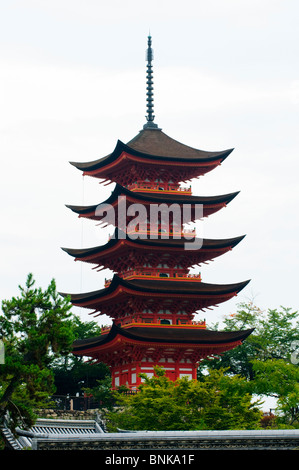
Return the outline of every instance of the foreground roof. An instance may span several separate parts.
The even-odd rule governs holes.
[[[209,450],[225,450],[229,449],[250,450],[293,450],[299,447],[299,429],[285,430],[232,430],[228,431],[216,430],[208,431],[204,430],[194,431],[121,431],[113,433],[108,433],[98,429],[94,430],[91,426],[97,426],[97,422],[91,422],[90,432],[77,433],[78,428],[84,429],[82,421],[68,420],[38,420],[36,425],[43,425],[42,421],[52,422],[50,426],[46,423],[46,430],[35,430],[35,426],[27,432],[19,428],[15,437],[7,427],[8,440],[6,439],[10,449],[15,450],[31,449],[36,450],[94,450],[108,452],[114,452],[116,457],[123,454],[118,452],[132,450],[132,456],[136,450],[152,452],[156,455],[161,455],[162,461],[167,456],[163,455],[167,449],[171,450],[174,458],[178,448],[191,451],[192,455],[194,451]],[[125,457],[124,464],[133,461],[130,457]],[[179,463],[185,463],[183,459]]]
[[[10,449],[15,450],[34,449],[36,440],[40,438],[47,438],[51,437],[60,440],[70,437],[76,440],[79,445],[81,440],[102,434],[104,431],[97,420],[78,420],[72,419],[68,420],[60,419],[45,419],[41,418],[36,420],[35,424],[28,430],[26,430],[19,428],[16,429],[16,435],[11,431],[6,423],[2,429],[7,445]]]

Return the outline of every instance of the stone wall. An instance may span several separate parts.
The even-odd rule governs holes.
[[[85,411],[71,410],[65,410],[45,409],[41,409],[39,410],[35,410],[35,414],[40,418],[49,419],[63,419],[67,420],[71,419],[78,420],[84,420],[88,419],[95,420],[100,411],[96,409],[90,409]]]

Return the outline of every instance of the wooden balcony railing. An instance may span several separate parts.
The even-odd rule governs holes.
[[[127,186],[127,187],[130,191],[145,192],[157,192],[162,191],[172,193],[186,193],[190,195],[191,195],[192,191],[191,186],[187,187],[182,187],[176,184],[167,183],[149,182],[144,182],[140,183],[136,182],[132,184]]]
[[[154,319],[144,318],[145,319],[139,318],[131,318],[123,320],[118,320],[117,323],[119,325],[123,328],[127,328],[130,326],[141,326],[145,327],[147,326],[152,327],[154,326],[169,327],[169,326],[177,328],[181,328],[181,327],[205,329],[206,327],[206,320],[198,321],[192,321],[188,323],[183,320],[176,324],[167,324],[163,323],[163,319],[161,319],[154,321]],[[111,325],[106,325],[101,327],[101,334],[108,334],[111,329]]]
[[[132,279],[147,279],[179,281],[188,281],[201,282],[201,273],[197,274],[189,274],[178,273],[172,274],[164,271],[158,270],[151,270],[146,268],[143,270],[130,270],[123,273],[119,274],[122,278],[127,280]],[[105,279],[105,287],[108,287],[113,279]]]

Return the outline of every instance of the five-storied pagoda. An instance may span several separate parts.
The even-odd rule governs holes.
[[[216,152],[198,150],[182,144],[166,135],[154,122],[153,107],[153,81],[151,37],[149,35],[147,54],[147,121],[138,135],[126,144],[119,141],[112,153],[95,161],[84,163],[71,163],[85,174],[97,178],[103,183],[115,183],[115,187],[108,200],[92,206],[67,206],[81,217],[115,225],[115,233],[105,245],[83,249],[63,249],[76,260],[93,264],[96,269],[110,268],[114,273],[113,279],[106,281],[104,287],[96,291],[70,295],[73,305],[93,310],[92,314],[109,316],[112,320],[111,328],[103,329],[101,336],[75,341],[73,349],[74,355],[90,357],[93,361],[106,363],[111,369],[113,389],[123,385],[135,390],[141,382],[139,373],[145,373],[151,376],[155,365],[162,366],[171,380],[185,376],[195,380],[198,362],[206,357],[220,354],[241,344],[252,330],[236,331],[214,331],[206,329],[205,321],[194,321],[194,313],[226,301],[239,293],[249,281],[226,285],[209,284],[202,282],[200,274],[190,274],[189,269],[220,256],[230,250],[242,240],[243,236],[230,239],[200,239],[185,228],[186,223],[195,221],[199,213],[203,218],[218,211],[229,203],[238,193],[207,197],[193,196],[190,188],[182,187],[181,183],[205,174],[215,168],[227,158],[233,149]]]

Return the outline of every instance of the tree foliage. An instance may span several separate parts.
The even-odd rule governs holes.
[[[213,370],[200,381],[190,380],[183,378],[174,382],[167,378],[162,368],[155,367],[155,375],[150,378],[145,374],[141,374],[144,381],[139,387],[139,392],[134,395],[115,394],[118,406],[114,411],[108,413],[108,426],[112,430],[119,428],[124,428],[132,430],[188,430],[211,429],[251,429],[258,428],[262,412],[257,407],[258,403],[252,403],[246,380],[237,376],[226,376],[222,370]]]
[[[207,366],[214,368],[227,368],[230,373],[241,375],[249,380],[253,380],[255,376],[253,368],[253,360],[257,360],[264,361],[272,359],[280,359],[286,361],[290,361],[291,355],[296,349],[296,345],[299,340],[299,331],[298,312],[284,307],[279,310],[275,309],[270,309],[265,312],[260,309],[251,302],[247,303],[241,303],[236,313],[229,316],[224,320],[224,330],[230,331],[254,328],[254,330],[242,345],[232,350],[225,352],[220,357],[207,361],[203,361],[200,366],[200,372]],[[213,328],[218,330],[218,325],[214,325]]]
[[[102,363],[96,364],[89,363],[82,357],[71,353],[56,359],[52,368],[54,375],[54,380],[56,389],[55,394],[58,395],[70,395],[74,396],[78,394],[80,395],[84,393],[85,389],[90,388],[95,388],[98,382],[104,379],[109,382],[110,372],[108,366]],[[72,329],[75,339],[83,339],[101,335],[101,329],[97,323],[93,321],[86,322],[82,322],[79,317],[73,316],[71,320],[72,324]]]
[[[70,313],[71,304],[67,298],[63,298],[57,293],[55,281],[51,281],[48,287],[44,290],[35,287],[35,281],[32,274],[28,274],[25,287],[19,286],[20,296],[2,302],[2,313],[0,317],[0,333],[5,349],[5,363],[0,365],[0,424],[3,423],[4,417],[9,415],[11,421],[10,425],[12,429],[19,425],[26,427],[31,426],[35,418],[33,409],[44,406],[45,402],[54,390],[54,382],[51,366],[56,358],[69,353],[74,337],[71,326]]]
[[[269,359],[265,361],[256,360],[252,361],[255,378],[251,385],[251,390],[256,394],[271,396],[277,398],[276,417],[276,424],[280,427],[299,427],[299,370],[298,365],[287,362],[281,359]]]
[[[207,367],[218,370],[225,368],[229,374],[238,374],[250,381],[250,389],[252,393],[277,398],[277,426],[299,427],[299,393],[298,388],[299,378],[297,353],[299,342],[299,331],[298,312],[289,308],[271,309],[263,312],[251,302],[240,304],[236,313],[226,318],[224,322],[226,330],[236,330],[254,328],[253,332],[243,344],[232,350],[223,353],[221,357],[201,362],[199,370],[199,378]],[[218,329],[218,325],[214,325],[214,329]]]

